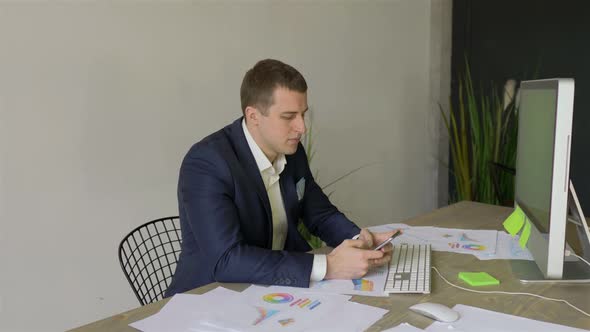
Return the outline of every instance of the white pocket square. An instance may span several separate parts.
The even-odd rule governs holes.
[[[300,201],[303,199],[305,190],[305,178],[301,178],[296,184],[296,191],[297,193],[298,201]]]

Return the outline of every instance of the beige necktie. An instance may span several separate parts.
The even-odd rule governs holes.
[[[275,172],[274,166],[264,171],[268,173],[268,181],[266,187],[271,207],[272,215],[273,232],[272,247],[273,250],[283,250],[286,238],[287,228],[287,219],[281,192],[279,178],[280,180],[280,175]]]

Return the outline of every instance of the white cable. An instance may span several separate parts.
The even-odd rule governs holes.
[[[448,284],[454,287],[459,289],[476,293],[489,294],[496,294],[519,295],[527,295],[539,298],[546,300],[555,301],[564,303],[578,311],[586,316],[590,317],[590,314],[578,308],[567,301],[562,299],[558,299],[550,298],[535,294],[529,293],[515,292],[493,291],[479,291],[470,289],[455,285],[450,282],[440,273],[436,267],[432,266],[432,269]]]
[[[574,256],[586,263],[586,264],[590,266],[590,263],[583,258],[579,256],[572,252],[570,252],[569,255]]]

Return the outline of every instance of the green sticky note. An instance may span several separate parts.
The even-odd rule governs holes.
[[[522,248],[526,248],[526,245],[528,241],[530,235],[531,229],[531,225],[529,220],[527,219],[523,230],[521,234],[519,239],[519,243]]]
[[[496,285],[500,284],[499,280],[498,280],[485,272],[460,272],[458,275],[459,278],[467,283],[472,286]]]
[[[504,228],[508,231],[510,235],[514,236],[515,235],[520,231],[523,226],[526,217],[523,211],[521,210],[519,206],[517,206],[513,212],[510,215],[503,223]]]

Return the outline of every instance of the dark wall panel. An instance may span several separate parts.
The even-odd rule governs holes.
[[[454,0],[453,7],[452,94],[456,93],[457,74],[463,69],[464,55],[468,54],[474,81],[490,85],[492,81],[501,86],[507,78],[519,79],[568,77],[574,77],[576,86],[575,91],[573,132],[570,175],[573,180],[586,215],[590,215],[590,9],[590,1],[570,1],[494,0],[478,1]]]

